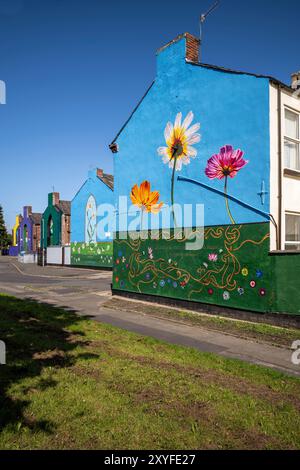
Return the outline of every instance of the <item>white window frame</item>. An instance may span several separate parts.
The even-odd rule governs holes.
[[[294,109],[291,108],[285,105],[284,110],[284,151],[285,149],[285,143],[288,142],[292,143],[297,145],[298,149],[298,162],[299,168],[292,168],[287,166],[286,163],[285,154],[285,150],[284,153],[284,168],[288,170],[296,171],[300,173],[300,113]],[[286,132],[286,113],[287,111],[291,113],[296,115],[298,118],[298,138],[296,139],[287,135]]]
[[[287,235],[286,231],[287,232],[286,228],[285,229],[285,251],[290,251],[286,249],[288,245],[295,245],[300,246],[300,240],[298,241],[286,241]],[[300,219],[300,213],[291,211],[285,211],[285,227],[286,227],[286,216],[298,216]],[[300,253],[300,250],[299,251]]]

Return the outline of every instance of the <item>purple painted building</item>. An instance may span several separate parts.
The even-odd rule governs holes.
[[[38,213],[32,213],[32,206],[24,206],[23,211],[23,216],[19,228],[19,252],[35,253],[40,246],[41,228],[41,220],[42,214]]]

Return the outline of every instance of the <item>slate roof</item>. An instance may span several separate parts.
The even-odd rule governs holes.
[[[38,225],[42,224],[41,223],[42,214],[40,213],[33,213],[30,215],[31,221],[32,219],[33,224]]]
[[[60,200],[59,202],[58,209],[64,213],[66,215],[71,215],[71,203],[70,201],[66,201]]]
[[[107,174],[103,173],[103,176],[97,175],[100,180],[105,184],[112,190],[114,189],[114,176],[110,174]]]

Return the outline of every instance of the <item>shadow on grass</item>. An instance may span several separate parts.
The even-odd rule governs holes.
[[[0,296],[0,339],[6,343],[6,365],[0,365],[0,432],[6,426],[13,427],[18,431],[20,427],[26,427],[36,431],[41,430],[47,433],[52,433],[55,429],[51,421],[31,419],[24,413],[31,400],[25,398],[30,395],[30,388],[23,387],[24,399],[15,398],[10,388],[27,378],[38,378],[33,389],[40,391],[56,386],[56,381],[50,378],[41,378],[42,369],[51,368],[56,369],[70,367],[79,359],[88,359],[98,357],[97,355],[84,353],[75,355],[71,354],[76,348],[88,344],[83,341],[84,332],[80,330],[80,324],[86,320],[76,315],[74,311],[67,310],[33,300],[24,300],[6,296]],[[66,330],[70,327],[75,327],[74,332]]]

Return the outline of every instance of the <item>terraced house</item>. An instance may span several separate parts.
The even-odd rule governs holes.
[[[40,247],[41,241],[41,223],[42,213],[32,213],[32,206],[24,206],[23,211],[23,216],[19,220],[19,225],[18,229],[19,235],[18,234],[19,242],[19,252],[31,253],[35,254]]]
[[[20,230],[19,230],[21,219],[22,221],[22,217],[21,215],[17,215],[15,221],[15,223],[12,230],[12,243],[10,247],[9,248],[9,255],[12,256],[18,256],[19,250],[19,246]]]
[[[71,203],[71,211],[72,215],[71,226],[71,264],[77,266],[105,268],[111,268],[113,263],[113,235],[112,226],[113,220],[109,220],[101,227],[100,222],[110,213],[110,218],[113,219],[114,214],[109,211],[113,208],[114,200],[113,190],[114,180],[112,175],[104,173],[102,169],[97,168],[89,171],[87,179],[74,197]]]
[[[115,200],[118,215],[125,212],[119,201],[126,196],[135,209],[136,220],[140,217],[140,225],[130,229],[128,223],[132,209],[126,211],[127,221],[120,217],[114,247],[114,265],[113,290],[119,294],[137,296],[146,295],[158,300],[163,298],[235,309],[265,313],[269,312],[300,314],[300,105],[299,74],[294,74],[290,87],[271,77],[225,69],[218,66],[198,63],[198,39],[186,32],[157,51],[157,71],[155,79],[144,96],[110,146],[114,154]],[[203,240],[203,247],[191,247],[189,234],[179,239],[173,229],[180,227],[194,229]],[[179,209],[168,211],[172,204],[193,207],[192,216],[187,220]],[[150,215],[159,231],[158,240],[144,236],[150,226]],[[145,239],[131,237],[142,232]],[[170,227],[172,236],[163,236]],[[204,208],[202,221],[200,206]]]
[[[48,193],[48,205],[43,214],[41,226],[42,234],[42,248],[46,254],[47,264],[70,264],[70,244],[71,222],[71,205],[70,201],[60,200],[60,195],[58,192]]]

